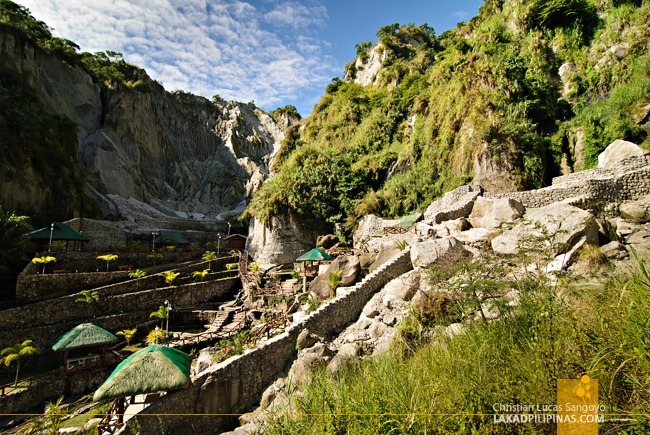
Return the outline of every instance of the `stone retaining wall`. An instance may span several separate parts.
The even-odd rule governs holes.
[[[60,334],[80,323],[91,321],[111,331],[127,328],[149,320],[149,314],[157,309],[165,300],[169,300],[177,308],[193,306],[213,300],[224,300],[233,296],[240,283],[238,277],[229,279],[196,283],[183,286],[169,286],[156,289],[150,289],[122,294],[114,294],[98,289],[100,300],[92,304],[74,302],[79,295],[73,295],[5,310],[0,314],[0,347],[6,347],[28,338],[34,340],[35,344],[42,349],[49,349],[50,342]],[[116,315],[103,317],[106,313],[113,313]]]
[[[650,154],[639,157],[631,157],[621,161],[620,165],[613,168],[596,168],[554,178],[552,186],[535,190],[497,194],[484,193],[483,197],[502,198],[512,198],[518,200],[527,208],[535,208],[544,206],[571,198],[581,197],[581,207],[590,207],[609,202],[618,202],[632,200],[650,194]]]
[[[315,333],[326,335],[337,333],[348,324],[356,320],[370,297],[391,280],[411,270],[410,252],[407,250],[369,275],[360,283],[354,286],[347,294],[327,302],[305,319],[291,326],[284,332],[260,346],[245,353],[208,368],[194,377],[189,387],[169,394],[143,411],[125,427],[124,433],[135,433],[137,426],[140,433],[214,433],[227,430],[236,423],[236,416],[225,416],[217,414],[236,414],[246,412],[258,402],[264,389],[286,371],[297,355],[296,340],[301,331],[306,328]],[[165,418],[154,418],[158,415],[164,414]]]
[[[91,289],[117,283],[128,279],[128,271],[121,272],[47,274],[27,275],[18,277],[16,291],[16,303],[20,305],[33,302],[56,298],[70,294],[79,292],[86,289]]]
[[[32,411],[36,411],[40,413],[44,411],[43,406],[46,401],[55,401],[62,395],[76,395],[89,393],[98,388],[106,379],[111,373],[114,367],[100,367],[102,368],[92,369],[62,374],[51,376],[27,389],[16,392],[0,397],[0,412],[5,415],[18,414],[22,414]]]
[[[153,274],[141,278],[137,281],[129,278],[129,271],[119,272],[68,273],[62,274],[34,274],[35,265],[31,264],[18,277],[16,293],[16,302],[21,305],[28,303],[46,300],[77,293],[83,290],[96,290],[106,294],[116,294],[131,291],[135,288],[153,288],[165,286],[163,275]],[[208,267],[208,261],[204,262],[194,262],[174,268],[175,271],[189,274],[197,270],[202,270]],[[235,257],[223,257],[211,262],[212,270],[222,269],[225,264],[237,261]],[[81,257],[84,255],[75,253],[75,257]]]

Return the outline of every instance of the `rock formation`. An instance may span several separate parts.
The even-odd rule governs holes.
[[[87,194],[98,202],[104,215],[140,226],[156,225],[177,219],[203,221],[224,220],[230,213],[239,215],[254,191],[268,175],[272,157],[284,137],[284,127],[254,105],[218,100],[210,101],[201,97],[182,92],[166,92],[158,83],[148,79],[145,90],[132,89],[127,86],[100,86],[79,66],[73,66],[63,59],[45,52],[14,31],[4,28],[0,32],[0,56],[2,67],[19,74],[34,91],[48,112],[67,118],[76,126],[77,137],[76,146]],[[31,192],[20,185],[30,185],[22,182],[5,190],[0,199],[10,207],[17,205],[29,210],[38,210],[38,192]],[[29,165],[16,169],[20,175],[35,172]],[[23,203],[18,204],[15,198],[23,198]]]

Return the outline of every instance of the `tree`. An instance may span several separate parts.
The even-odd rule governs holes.
[[[213,251],[207,251],[203,254],[202,258],[204,261],[208,261],[209,268],[211,271],[211,262],[217,258],[217,254]]]
[[[65,414],[61,406],[61,403],[65,397],[61,396],[56,402],[48,402],[45,410],[45,414],[39,417],[31,419],[25,424],[20,432],[31,435],[34,434],[58,434],[61,426],[62,420]]]
[[[15,361],[16,365],[16,370],[15,385],[17,385],[18,381],[20,362],[21,359],[38,354],[40,352],[38,348],[34,347],[32,340],[27,339],[21,343],[19,343],[12,347],[7,347],[0,352],[1,361],[6,367],[10,367]]]
[[[342,271],[339,270],[331,273],[328,279],[328,286],[330,290],[330,297],[334,297],[336,289],[337,289],[340,284],[342,280]]]
[[[194,271],[191,276],[197,280],[204,281],[210,271],[209,269],[205,269],[202,271]]]
[[[150,318],[154,318],[160,320],[161,322],[161,328],[163,325],[163,321],[168,318],[167,317],[168,315],[168,311],[165,306],[161,305],[160,305],[157,311],[155,311],[150,314]]]
[[[116,335],[120,336],[124,336],[125,339],[127,343],[127,346],[130,345],[130,342],[134,337],[137,332],[137,328],[132,328],[134,329],[125,329],[117,332]]]
[[[164,330],[160,328],[156,328],[149,333],[146,340],[148,344],[152,345],[153,344],[157,344],[159,340],[163,339],[165,336],[165,332]]]
[[[163,274],[166,284],[171,285],[172,285],[175,280],[180,274],[180,273],[172,271],[167,271],[163,273]]]
[[[100,298],[98,291],[84,290],[80,292],[82,296],[76,299],[75,298],[75,302],[80,302],[89,304],[89,305],[96,302],[99,302]]]
[[[37,264],[41,264],[43,265],[41,274],[42,273],[43,275],[45,272],[45,267],[48,263],[57,261],[55,257],[51,256],[42,256],[40,257],[36,257],[32,259],[32,263]]]
[[[129,273],[129,277],[136,279],[136,288],[139,289],[139,284],[140,278],[144,277],[147,273],[145,271],[138,269],[136,269],[136,270]]]
[[[106,270],[108,273],[109,269],[109,263],[118,259],[118,256],[114,254],[108,254],[104,255],[98,256],[96,258],[100,260],[106,261]]]

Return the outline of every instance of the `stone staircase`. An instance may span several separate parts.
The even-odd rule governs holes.
[[[295,293],[295,286],[298,282],[298,280],[296,279],[288,279],[290,280],[283,281],[280,286],[279,291],[280,294],[291,294]]]

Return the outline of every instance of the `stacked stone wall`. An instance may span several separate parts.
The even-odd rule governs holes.
[[[44,411],[43,404],[48,401],[56,401],[60,395],[79,395],[92,392],[102,384],[112,371],[114,367],[104,367],[100,368],[67,373],[56,376],[50,376],[45,380],[36,380],[34,385],[27,389],[5,395],[0,397],[0,408],[3,414],[23,414],[30,411],[36,411],[40,413]]]
[[[76,218],[65,222],[73,229],[81,234],[89,240],[83,243],[82,248],[85,250],[103,250],[108,249],[113,245],[119,245],[126,246],[128,241],[128,234],[125,230],[118,228],[116,223],[84,218]]]
[[[26,339],[32,339],[39,348],[48,349],[51,341],[64,332],[80,323],[90,321],[113,332],[149,321],[149,314],[157,309],[165,300],[169,300],[175,307],[188,307],[214,300],[225,300],[233,295],[241,283],[237,277],[222,280],[203,282],[182,286],[170,286],[154,289],[135,291],[135,284],[131,283],[131,292],[124,294],[111,294],[111,286],[96,289],[99,295],[99,301],[91,304],[75,302],[79,294],[39,302],[2,311],[0,318],[0,347],[4,348]],[[106,316],[107,312],[115,315]]]
[[[233,414],[245,412],[258,402],[264,389],[287,370],[297,355],[296,342],[301,331],[306,328],[313,332],[328,336],[339,331],[348,324],[356,320],[370,297],[391,280],[412,269],[409,251],[405,251],[369,275],[344,295],[327,302],[305,319],[291,326],[282,334],[273,338],[266,343],[241,355],[210,367],[194,377],[189,387],[169,394],[140,413],[145,415],[133,419],[125,429],[124,433],[135,433],[137,426],[142,433],[174,433],[182,429],[186,433],[217,433],[226,430],[236,422],[236,417],[217,414]],[[164,419],[151,418],[156,414],[165,415]]]
[[[18,277],[16,289],[16,303],[20,305],[60,297],[77,293],[83,290],[99,289],[108,294],[117,294],[131,291],[135,288],[153,288],[166,286],[162,275],[152,273],[148,276],[141,278],[137,281],[129,278],[129,271],[116,272],[68,273],[55,274],[51,273],[41,274],[35,273],[40,269],[35,265],[30,263]],[[202,270],[208,267],[208,262],[192,262],[191,264],[178,267],[173,270],[188,274],[196,270]],[[75,265],[90,261],[87,254],[79,253],[65,255],[65,264]],[[227,263],[236,261],[235,257],[223,257],[211,262],[211,269],[216,270],[223,268]],[[169,253],[163,260],[168,261]],[[167,269],[164,265],[160,270]],[[112,269],[117,268],[113,264]]]
[[[543,207],[552,203],[580,197],[577,201],[584,207],[591,207],[608,202],[618,202],[632,200],[650,194],[650,154],[638,157],[632,157],[622,160],[618,166],[611,168],[596,168],[554,178],[552,186],[535,190],[497,194],[484,193],[484,197],[501,198],[512,198],[518,200],[527,208]]]

